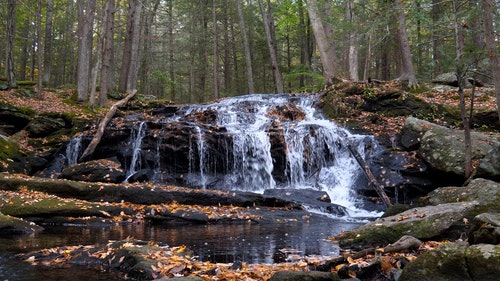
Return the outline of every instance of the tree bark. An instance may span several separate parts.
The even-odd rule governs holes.
[[[500,61],[498,57],[497,47],[497,43],[495,39],[494,21],[493,17],[494,13],[497,9],[495,2],[491,0],[483,0],[483,15],[485,30],[485,35],[486,47],[491,63],[492,67],[493,81],[495,89],[496,96],[497,112],[499,119],[500,124]]]
[[[402,67],[400,77],[396,80],[407,81],[410,88],[415,88],[418,86],[416,77],[412,61],[411,54],[406,27],[406,21],[404,11],[404,3],[399,0],[394,0],[394,4],[396,9],[397,31],[397,38],[399,45],[401,55],[402,63]]]
[[[357,30],[351,30],[351,28],[348,32],[348,48],[347,61],[349,77],[350,80],[357,81],[359,80],[358,67],[358,49],[357,34]],[[352,0],[345,1],[345,17],[346,21],[351,25],[349,26],[355,26],[355,21],[354,4]]]
[[[44,44],[43,67],[43,77],[42,82],[47,85],[52,82],[50,81],[52,66],[52,43],[53,9],[53,0],[47,0],[46,14],[45,25],[44,40],[45,40]]]
[[[250,47],[247,35],[244,16],[241,2],[242,0],[236,0],[240,26],[241,34],[243,41],[245,58],[247,79],[248,91],[248,93],[254,93],[255,91],[253,78],[252,61]]]
[[[88,146],[82,154],[79,159],[80,160],[84,159],[92,154],[95,150],[101,139],[105,129],[107,125],[113,117],[116,112],[118,108],[126,104],[137,92],[137,90],[133,90],[133,91],[129,93],[126,97],[112,105],[109,110],[105,116],[100,122],[96,133],[91,141]]]
[[[87,1],[79,0],[78,3],[78,54],[77,77],[77,101],[82,102],[86,101],[88,97],[89,85],[90,64],[92,51],[91,38],[92,38],[93,14],[94,14],[96,1],[92,0]]]
[[[38,98],[42,98],[42,75],[43,71],[42,56],[42,50],[40,47],[36,52],[36,57],[38,72],[37,82],[36,95]],[[41,44],[42,38],[42,22],[41,18],[42,14],[42,1],[38,0],[37,3],[36,26],[36,42],[37,46],[42,46],[42,42]]]
[[[17,87],[14,69],[14,42],[15,32],[16,4],[16,0],[9,0],[7,4],[8,8],[7,23],[7,32],[6,63],[5,74],[7,77],[8,85],[11,89]]]
[[[107,104],[107,94],[109,87],[109,81],[111,74],[112,70],[111,66],[111,62],[113,50],[114,21],[115,9],[115,0],[108,0],[106,3],[105,10],[106,18],[105,16],[104,29],[105,31],[103,39],[104,40],[103,45],[102,61],[100,82],[99,105],[104,108]]]
[[[212,22],[213,42],[213,63],[212,67],[213,77],[213,98],[218,100],[219,96],[219,54],[218,39],[217,16],[217,1],[213,0],[212,11],[212,18],[213,24]]]
[[[272,65],[272,69],[277,93],[284,93],[284,87],[281,73],[279,69],[279,65],[273,39],[272,32],[271,19],[272,13],[268,5],[267,10],[263,3],[263,0],[259,0],[259,5],[263,20],[266,35],[266,39],[270,55]]]
[[[122,92],[129,92],[137,86],[137,69],[139,65],[138,60],[139,62],[140,28],[140,21],[142,9],[142,3],[137,0],[129,0],[128,14],[127,27],[122,58],[122,65],[120,73],[118,89]]]
[[[314,35],[316,39],[316,44],[320,53],[320,58],[322,63],[323,69],[323,73],[324,81],[325,85],[332,85],[336,77],[336,65],[334,57],[329,55],[332,47],[334,46],[329,42],[323,26],[323,24],[319,16],[318,9],[318,5],[316,0],[307,0],[307,8],[311,22]]]

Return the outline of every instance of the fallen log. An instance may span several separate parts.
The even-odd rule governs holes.
[[[350,151],[353,155],[361,167],[368,179],[373,185],[377,193],[381,198],[386,206],[387,207],[392,206],[392,204],[389,198],[372,173],[368,165],[357,151],[357,150],[353,149],[351,145],[349,143],[347,146]]]
[[[134,90],[121,100],[113,104],[110,109],[105,116],[101,121],[99,125],[96,133],[88,146],[83,153],[79,159],[80,160],[84,159],[92,154],[99,143],[106,127],[116,112],[118,108],[126,104],[138,91],[134,89]]]

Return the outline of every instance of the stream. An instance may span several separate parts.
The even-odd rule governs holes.
[[[173,246],[185,245],[201,261],[229,263],[241,261],[251,264],[256,263],[272,264],[275,260],[272,256],[281,250],[293,252],[300,256],[310,256],[319,255],[327,257],[334,257],[339,255],[338,245],[328,240],[328,238],[359,225],[361,223],[336,220],[325,218],[310,224],[290,223],[267,225],[244,224],[236,225],[183,225],[174,227],[163,225],[137,225],[86,227],[72,226],[58,226],[48,227],[42,232],[30,235],[7,237],[0,238],[0,281],[65,280],[69,278],[74,281],[85,280],[121,280],[125,278],[122,272],[110,271],[102,271],[98,269],[75,265],[60,268],[46,267],[40,265],[34,266],[15,257],[16,254],[54,247],[82,245],[93,245],[104,244],[111,240],[121,240],[129,237],[145,241],[152,241]]]

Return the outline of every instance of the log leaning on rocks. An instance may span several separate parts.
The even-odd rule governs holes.
[[[359,153],[354,149],[352,147],[349,143],[348,148],[355,158],[363,170],[365,174],[369,180],[373,185],[376,191],[383,201],[386,207],[392,206],[392,204],[389,198],[372,173],[368,165],[363,159]]]
[[[90,143],[81,156],[78,160],[81,160],[91,155],[95,150],[101,139],[105,129],[107,125],[110,121],[116,112],[118,108],[126,104],[138,91],[134,89],[134,90],[121,100],[113,104],[108,112],[105,116],[101,121],[99,125],[96,133]]]

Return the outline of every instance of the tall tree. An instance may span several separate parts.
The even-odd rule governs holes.
[[[316,40],[316,44],[318,48],[323,68],[323,73],[324,81],[325,85],[332,85],[336,77],[336,67],[335,57],[330,56],[331,49],[333,45],[328,39],[327,35],[325,32],[323,24],[318,11],[318,5],[316,0],[307,0],[307,8],[311,22],[314,35]]]
[[[14,41],[15,33],[16,11],[16,0],[8,0],[7,5],[8,12],[7,19],[7,32],[6,37],[7,41],[6,54],[5,75],[7,76],[9,87],[12,88],[17,87],[17,83],[16,81],[14,69],[15,69],[14,62]]]
[[[37,3],[36,26],[36,44],[37,48],[36,55],[36,60],[38,71],[37,83],[36,92],[37,97],[41,98],[42,96],[42,72],[43,74],[42,65],[42,47],[41,49],[42,43],[42,18],[41,20],[42,14],[42,1],[38,0]]]
[[[270,55],[272,67],[276,90],[277,93],[284,93],[284,88],[282,76],[279,67],[276,50],[273,38],[272,31],[272,12],[270,2],[268,2],[267,9],[262,0],[258,0],[260,9],[262,16],[266,35],[266,39]]]
[[[122,58],[122,63],[119,80],[118,89],[122,92],[130,92],[137,87],[137,78],[139,63],[139,52],[141,28],[140,23],[143,4],[142,1],[136,0],[129,0],[127,24],[126,33]]]
[[[408,81],[408,86],[412,88],[417,88],[417,81],[413,65],[409,42],[406,27],[406,22],[404,10],[404,3],[400,0],[394,0],[394,5],[396,10],[397,32],[396,36],[399,44],[400,53],[401,57],[401,63],[400,76],[397,80]]]
[[[255,91],[253,77],[252,63],[251,52],[249,42],[245,25],[245,20],[241,1],[245,0],[237,0],[237,7],[239,20],[240,30],[243,41],[244,50],[246,66],[246,74],[248,89],[248,93],[254,93]]]
[[[357,35],[357,31],[352,29],[355,25],[355,19],[354,0],[346,0],[345,3],[345,19],[351,28],[347,32],[347,38],[346,42],[348,46],[347,51],[347,67],[350,80],[359,81],[358,66],[358,48]]]
[[[78,47],[77,54],[78,52],[77,75],[77,102],[83,102],[87,100],[88,96],[90,77],[90,66],[92,50],[92,31],[94,18],[94,14],[96,2],[95,0],[90,0],[86,1],[82,0],[78,0],[77,4],[78,6]]]
[[[43,68],[43,75],[42,79],[43,83],[48,84],[52,81],[50,81],[52,66],[52,43],[53,39],[52,35],[53,23],[53,9],[54,5],[53,0],[47,0],[45,23],[44,41]]]
[[[219,52],[218,39],[217,16],[217,1],[213,0],[212,11],[212,20],[213,42],[213,66],[212,64],[213,70],[213,98],[218,100],[219,96]]]
[[[493,76],[493,81],[495,89],[496,97],[497,111],[500,123],[500,61],[498,57],[497,44],[494,27],[494,22],[493,18],[494,12],[498,10],[498,8],[493,0],[483,0],[483,16],[485,31],[485,36],[486,46],[489,58],[490,58]]]
[[[99,101],[99,105],[103,107],[107,105],[107,95],[109,88],[109,81],[108,81],[111,76],[112,69],[111,66],[111,62],[113,50],[114,27],[115,7],[115,0],[107,0],[105,8],[105,19],[103,23],[104,27],[104,33],[102,47],[103,47],[102,60],[100,86]]]

